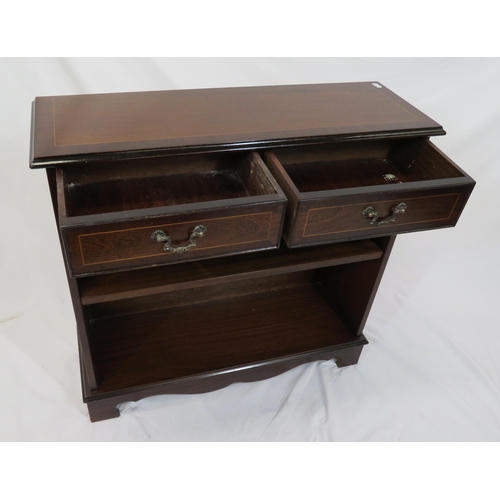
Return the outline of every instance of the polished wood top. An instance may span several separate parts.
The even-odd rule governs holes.
[[[361,137],[425,136],[445,134],[442,127],[392,92],[377,82],[322,84],[163,91],[47,97],[37,97],[32,108],[34,113],[31,156],[31,168],[53,166],[64,162],[117,157],[148,156],[163,154],[221,150],[260,149],[276,145],[306,144]]]

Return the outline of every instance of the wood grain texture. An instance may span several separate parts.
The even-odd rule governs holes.
[[[57,160],[70,161],[85,155],[91,158],[100,158],[104,152],[110,156],[124,156],[139,152],[142,156],[193,150],[258,149],[277,143],[303,143],[362,136],[429,135],[444,134],[442,127],[385,87],[377,88],[372,82],[352,83],[230,88],[47,97],[40,97],[35,100],[33,152],[31,167],[53,166]]]

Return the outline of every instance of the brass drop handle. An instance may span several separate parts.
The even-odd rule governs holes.
[[[177,253],[182,253],[193,248],[197,246],[196,238],[200,238],[204,236],[208,231],[206,227],[202,225],[197,225],[193,230],[189,238],[190,244],[186,246],[176,247],[175,248],[171,246],[171,237],[166,235],[164,231],[160,230],[154,231],[151,236],[152,240],[156,242],[165,242],[163,250],[172,252]]]
[[[406,213],[405,212],[408,206],[404,203],[400,203],[395,207],[391,210],[391,214],[386,218],[379,220],[379,215],[374,208],[370,206],[365,208],[362,212],[363,217],[370,220],[370,226],[375,224],[379,226],[385,224],[396,221],[397,215]]]

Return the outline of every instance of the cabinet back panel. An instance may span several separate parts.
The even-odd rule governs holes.
[[[317,273],[313,270],[286,274],[213,285],[201,286],[165,293],[92,305],[88,307],[92,319],[108,317],[115,317],[148,311],[170,308],[222,300],[230,298],[264,293],[275,290],[281,290],[308,285],[317,281]]]

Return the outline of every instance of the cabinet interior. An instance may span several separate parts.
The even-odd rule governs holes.
[[[463,177],[463,173],[435,150],[427,139],[400,139],[398,140],[370,140],[342,142],[326,145],[286,148],[278,148],[273,151],[299,192],[307,192],[416,182],[459,177]]]

